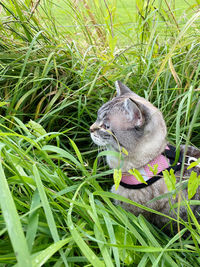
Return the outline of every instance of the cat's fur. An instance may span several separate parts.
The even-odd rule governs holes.
[[[108,150],[119,151],[119,147],[123,147],[128,151],[128,155],[123,154],[123,159],[122,172],[127,173],[130,169],[135,168],[139,170],[145,165],[163,152],[167,144],[166,139],[167,132],[165,122],[161,112],[154,106],[150,102],[134,93],[127,87],[118,81],[116,84],[117,96],[110,101],[104,104],[98,111],[97,121],[90,128],[92,141],[100,146],[106,146]],[[127,189],[120,185],[116,191],[114,184],[111,190],[112,192],[123,196],[129,199],[170,216],[176,218],[175,212],[171,211],[168,198],[164,198],[148,203],[153,199],[163,194],[168,192],[164,179],[159,179],[158,181],[147,187],[140,189]],[[123,207],[136,215],[142,214],[153,223],[160,226],[167,222],[166,217],[153,215],[150,213],[133,205],[118,201],[115,202]],[[119,159],[113,156],[107,156],[107,162],[110,168],[119,168]],[[188,147],[187,155],[192,156],[196,158],[200,158],[200,151],[193,147]],[[187,220],[186,208],[180,207],[180,218]],[[195,215],[199,220],[200,206],[191,206]],[[190,177],[190,171],[185,166],[184,177]],[[194,199],[200,199],[200,190],[198,189]],[[200,168],[196,166],[193,170],[200,174]],[[182,193],[187,200],[187,191],[185,188]],[[173,204],[178,201],[177,196],[176,199],[171,198],[171,203]],[[181,173],[176,172],[177,182]],[[184,145],[180,148],[184,152]]]

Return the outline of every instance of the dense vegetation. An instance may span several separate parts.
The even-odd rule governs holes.
[[[135,0],[134,5],[135,11],[131,14],[133,2],[127,1],[127,6],[121,1],[69,1],[54,1],[6,0],[0,2],[0,147],[1,154],[0,169],[0,200],[2,212],[0,216],[0,266],[56,266],[174,266],[200,266],[200,227],[190,210],[191,201],[183,201],[183,205],[187,205],[189,222],[184,224],[183,230],[168,236],[160,229],[155,228],[141,216],[137,217],[114,205],[112,200],[118,197],[108,192],[112,182],[112,172],[98,159],[103,159],[103,152],[98,153],[97,148],[91,144],[88,128],[96,118],[96,110],[114,94],[114,80],[121,80],[140,95],[145,97],[162,110],[168,127],[168,140],[178,147],[182,143],[191,144],[200,147],[199,82],[200,74],[200,20],[199,1],[173,1]],[[186,240],[182,236],[187,228],[191,234]],[[77,27],[64,27],[64,23]],[[179,224],[184,223],[178,218]]]

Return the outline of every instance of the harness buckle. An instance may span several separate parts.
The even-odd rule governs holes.
[[[186,156],[187,162],[186,160],[185,165],[189,165],[188,166],[192,163],[197,161],[198,159],[194,157]],[[200,162],[199,164],[194,167],[200,168]]]

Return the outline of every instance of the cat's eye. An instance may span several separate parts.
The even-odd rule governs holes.
[[[105,129],[106,130],[110,129],[109,128],[109,124],[107,123],[102,123],[101,128]]]

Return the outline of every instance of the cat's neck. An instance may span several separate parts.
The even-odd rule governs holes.
[[[160,142],[153,142],[153,139],[151,143],[152,144],[146,143],[145,143],[141,146],[139,146],[135,147],[134,153],[127,155],[123,155],[122,158],[121,162],[120,159],[110,155],[107,156],[107,162],[110,168],[112,168],[112,169],[121,167],[122,171],[123,172],[127,172],[131,169],[136,168],[134,169],[138,169],[142,168],[151,161],[153,160],[165,150],[166,144],[167,144],[165,140],[163,140],[162,144],[162,146]]]

